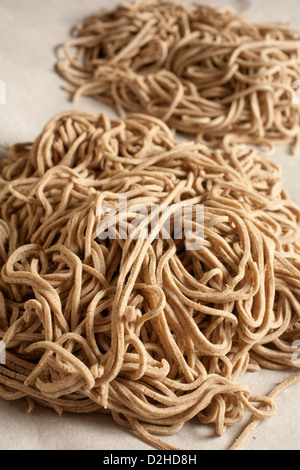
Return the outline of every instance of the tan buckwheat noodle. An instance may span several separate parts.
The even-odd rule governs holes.
[[[246,371],[298,369],[292,358],[294,341],[300,338],[300,245],[299,230],[300,210],[283,190],[279,168],[265,156],[242,145],[215,150],[196,142],[177,143],[168,127],[157,118],[139,114],[111,121],[105,114],[70,111],[54,116],[33,143],[17,144],[9,149],[7,159],[1,160],[0,193],[0,337],[6,347],[6,363],[0,366],[0,397],[9,400],[27,397],[31,411],[36,403],[55,409],[60,414],[64,412],[84,413],[97,412],[111,414],[116,423],[134,430],[146,441],[159,449],[175,449],[158,436],[167,436],[178,432],[186,421],[196,418],[203,424],[214,423],[217,435],[241,421],[247,408],[257,421],[272,416],[276,410],[273,397],[253,395],[240,381]],[[163,216],[150,210],[163,205],[192,208],[192,221],[196,224],[196,205],[204,205],[204,231],[200,249],[187,250],[187,236],[175,237],[171,222],[171,237],[163,236],[165,228]],[[133,226],[137,216],[134,207],[142,204],[148,209],[143,224],[155,227],[148,237],[122,236],[122,230]],[[98,228],[108,204],[115,208],[117,216],[116,235],[100,238]],[[121,198],[127,198],[127,222],[124,223]]]
[[[238,14],[230,8],[216,8],[179,1],[149,0],[139,0],[134,3],[122,3],[113,11],[102,10],[87,18],[76,27],[75,36],[64,43],[64,56],[57,64],[58,73],[71,84],[64,87],[75,100],[81,95],[88,95],[105,102],[114,103],[122,118],[126,110],[145,113],[158,117],[177,130],[197,135],[199,140],[215,146],[226,134],[231,134],[233,139],[253,143],[291,144],[293,153],[298,150],[300,130],[300,112],[296,89],[300,74],[300,35],[298,31],[282,23],[254,23],[243,14]]]

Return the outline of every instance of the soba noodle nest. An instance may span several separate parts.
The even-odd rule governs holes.
[[[222,435],[228,427],[240,422],[248,408],[257,422],[275,413],[273,398],[254,395],[240,380],[246,371],[298,368],[292,360],[293,342],[300,337],[300,245],[299,230],[300,210],[282,189],[280,172],[277,166],[255,150],[239,145],[230,150],[211,150],[197,142],[177,143],[163,121],[146,115],[133,115],[124,119],[111,120],[104,114],[70,111],[54,116],[33,143],[18,144],[10,148],[8,157],[1,161],[0,194],[0,336],[6,347],[6,363],[0,366],[0,397],[9,400],[27,397],[31,410],[35,402],[61,412],[88,413],[93,412],[110,413],[116,422],[132,429],[157,448],[170,449],[175,448],[156,435],[170,435],[178,432],[184,423],[196,417],[203,424],[214,423],[217,434]],[[119,196],[128,199],[128,225],[135,221],[134,204],[145,205],[150,210],[152,205],[204,206],[204,230],[201,249],[186,250],[186,238],[163,237],[161,217],[156,220],[156,237],[137,238],[131,237],[100,238],[97,229],[105,204],[113,204],[120,216]]]
[[[197,135],[199,140],[216,146],[228,132],[242,142],[279,144],[284,143],[292,144],[293,153],[297,151],[300,133],[300,105],[292,101],[300,75],[300,32],[282,23],[254,23],[243,14],[237,14],[234,10],[227,8],[216,9],[208,6],[190,4],[184,1],[141,0],[134,3],[123,3],[111,12],[103,10],[90,16],[77,26],[75,36],[64,44],[64,56],[57,64],[58,73],[71,85],[63,87],[70,92],[75,100],[81,95],[89,95],[102,101],[115,104],[122,118],[127,110],[144,113],[158,117],[177,130]]]

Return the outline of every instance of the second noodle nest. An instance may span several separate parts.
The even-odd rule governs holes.
[[[112,11],[101,11],[90,16],[77,26],[75,36],[64,44],[64,58],[57,63],[57,70],[71,85],[65,87],[76,100],[81,95],[89,95],[102,101],[115,104],[121,116],[125,117],[125,110],[146,113],[160,118],[177,130],[194,135],[212,145],[218,144],[226,134],[231,134],[234,140],[268,145],[285,143],[292,144],[294,153],[299,148],[300,120],[299,104],[292,102],[300,75],[300,32],[280,23],[254,23],[243,14],[237,14],[229,8],[216,9],[208,6],[191,4],[181,1],[146,0],[122,4]]]

